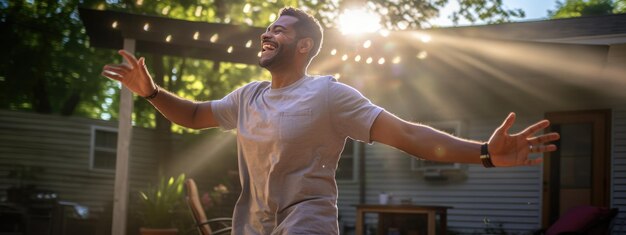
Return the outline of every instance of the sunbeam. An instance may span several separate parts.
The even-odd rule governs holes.
[[[197,175],[206,170],[205,168],[211,164],[217,164],[220,158],[227,154],[226,152],[231,151],[235,148],[236,135],[229,133],[219,133],[215,134],[204,134],[197,140],[193,140],[191,141],[179,150],[175,151],[176,152],[171,165],[166,167],[174,172],[184,172],[190,175]],[[236,154],[233,154],[232,158],[237,158]]]
[[[446,109],[454,109],[449,103],[440,99],[452,100],[442,91],[442,86],[451,85],[447,89],[455,91],[454,95],[460,97],[471,97],[479,100],[483,97],[491,97],[523,109],[528,106],[527,111],[532,111],[536,106],[569,108],[581,106],[582,96],[577,96],[578,91],[598,96],[626,98],[615,87],[626,87],[624,76],[624,69],[618,66],[605,64],[609,46],[560,44],[556,43],[485,39],[474,37],[463,37],[432,33],[427,48],[429,59],[437,62],[428,62],[428,66],[408,66],[414,70],[414,79],[431,79],[436,80],[437,85],[430,84],[424,81],[411,81],[414,91],[422,93],[423,98],[441,108],[440,112],[444,115],[454,112]],[[416,33],[399,33],[402,42],[412,47],[414,51],[422,51],[425,47],[423,42],[418,39]],[[607,94],[607,84],[611,84],[611,92]],[[533,102],[529,103],[521,97],[529,97]],[[426,89],[429,86],[441,86],[437,89]],[[467,85],[467,89],[460,89],[463,85]],[[421,76],[417,74],[431,74],[428,76]],[[463,102],[473,102],[467,99]]]

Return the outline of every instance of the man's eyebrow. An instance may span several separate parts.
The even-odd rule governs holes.
[[[284,30],[288,29],[284,26],[280,25],[272,25],[266,28],[268,29],[265,30],[269,31],[273,28],[274,29],[278,28],[282,28]]]

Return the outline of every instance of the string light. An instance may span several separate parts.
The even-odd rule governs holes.
[[[425,43],[431,42],[432,38],[429,34],[420,34],[415,36]],[[416,56],[417,59],[423,60],[428,57],[428,52],[424,51],[420,51]],[[219,34],[215,32],[210,38],[210,43],[216,43],[219,39]],[[396,56],[390,61],[394,64],[398,64],[401,63],[402,59],[400,56]],[[369,48],[373,45],[371,40],[367,40],[361,45],[365,48]],[[383,56],[377,60],[377,64],[381,65],[385,64],[386,60]],[[117,29],[119,25],[119,21],[114,21],[110,24],[113,29]],[[374,58],[368,56],[365,60],[366,64],[370,64],[374,62]],[[200,37],[199,31],[195,31],[193,35],[193,39],[197,41]],[[169,33],[164,40],[169,43],[173,40],[173,36]],[[150,23],[145,23],[143,27],[143,31],[150,31]],[[353,58],[355,62],[360,62],[363,57],[361,55],[357,55]],[[343,54],[341,58],[342,61],[346,61],[350,58],[348,54]],[[234,46],[229,46],[226,51],[230,54],[234,51]],[[248,40],[245,45],[246,48],[250,48],[252,45],[252,40]],[[330,52],[331,55],[337,55],[338,51],[335,47]],[[169,11],[169,6],[161,10],[166,15]],[[198,6],[196,9],[196,16],[200,10],[202,12],[202,7]],[[262,57],[262,51],[257,52],[257,57]],[[275,18],[275,14],[270,15],[270,19]],[[337,73],[335,77],[338,79],[341,75]],[[247,10],[250,11],[250,5]],[[381,30],[381,36],[384,32]]]
[[[196,17],[200,17],[202,13],[202,6],[200,5],[198,5],[195,10],[195,15]]]
[[[250,3],[246,3],[243,9],[244,14],[245,13],[249,13],[251,8],[251,7]]]
[[[363,43],[363,47],[365,48],[369,48],[370,47],[372,42],[370,41],[372,40],[367,40]]]
[[[161,13],[164,15],[167,15],[169,13],[170,9],[171,9],[169,5],[163,8]]]
[[[401,57],[399,56],[397,56],[393,58],[392,62],[393,64],[397,64],[401,62]]]
[[[139,6],[143,5],[143,0],[137,0],[136,3],[137,6]]]
[[[380,29],[382,30],[379,30],[380,35],[384,37],[388,37],[390,35],[390,31],[385,29]]]
[[[244,23],[248,25],[248,26],[252,26],[253,24],[253,20],[249,18],[245,18],[247,19],[244,19]]]
[[[420,34],[419,37],[422,42],[427,43],[431,41],[432,39],[432,37],[430,35],[426,34]]]
[[[427,58],[428,54],[426,51],[422,51],[420,52],[415,56],[419,59],[422,60]]]
[[[276,14],[275,13],[271,13],[269,17],[269,21],[272,22],[276,20]]]
[[[216,43],[219,38],[219,34],[216,33],[212,35],[210,39],[211,44],[212,43]]]
[[[341,74],[337,73],[335,73],[334,76],[335,79],[340,79],[341,78]]]

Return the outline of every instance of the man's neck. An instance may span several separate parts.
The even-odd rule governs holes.
[[[302,78],[306,74],[304,70],[287,70],[289,71],[271,72],[272,77],[271,86],[272,89],[276,89],[289,86],[290,85]]]

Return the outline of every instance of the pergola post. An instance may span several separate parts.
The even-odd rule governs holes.
[[[130,90],[122,85],[121,92],[119,112],[117,150],[116,165],[114,191],[113,216],[112,221],[112,235],[126,235],[127,209],[129,194],[128,183],[129,175],[129,156],[132,131],[133,96]],[[124,38],[123,49],[134,54],[135,50],[135,40]]]

